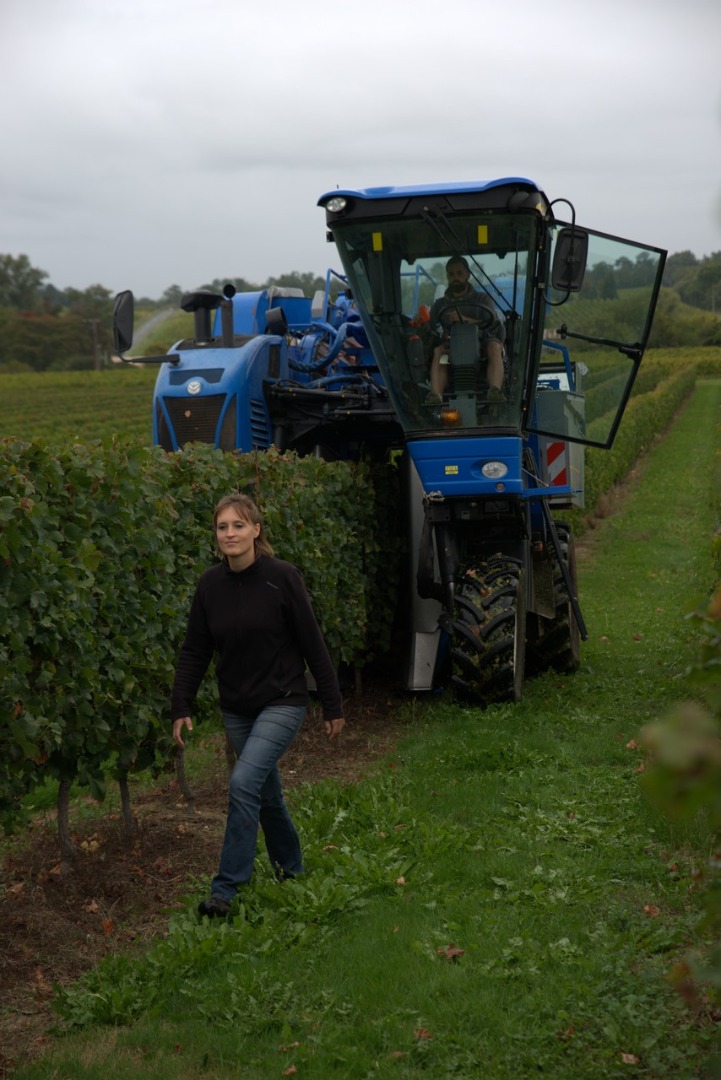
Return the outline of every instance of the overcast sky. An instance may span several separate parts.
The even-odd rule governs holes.
[[[25,254],[58,287],[132,289],[140,296],[158,297],[173,283],[187,290],[216,278],[240,276],[255,282],[292,270],[323,272],[341,264],[325,237],[324,213],[316,205],[319,195],[334,188],[524,176],[535,180],[550,199],[571,198],[580,224],[674,251],[690,249],[699,257],[721,249],[721,2],[715,0],[366,0],[359,4],[314,0],[0,0],[0,254]]]

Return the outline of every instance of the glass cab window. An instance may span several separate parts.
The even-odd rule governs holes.
[[[665,253],[661,250],[582,229],[588,248],[585,271],[579,288],[571,292],[549,289],[545,311],[543,341],[531,430],[601,447],[610,446],[631,392],[651,328],[651,321],[662,277]],[[558,224],[552,228],[553,242],[570,226]],[[546,393],[550,388],[565,391],[562,395]]]
[[[439,432],[457,433],[459,429],[504,425],[519,428],[535,296],[530,280],[539,224],[534,215],[475,213],[452,218],[450,239],[448,229],[439,231],[432,221],[416,219],[354,223],[336,229],[334,235],[354,292],[361,302],[372,349],[382,360],[383,374],[395,409],[407,433]]]

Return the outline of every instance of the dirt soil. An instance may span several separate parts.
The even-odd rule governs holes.
[[[81,817],[77,805],[71,808],[72,836],[79,852],[71,864],[61,861],[53,813],[42,815],[17,842],[3,844],[4,857],[0,875],[0,943],[4,1006],[0,1013],[0,1078],[9,1077],[18,1066],[39,1054],[57,1017],[51,1007],[53,983],[68,985],[110,952],[140,947],[167,929],[168,912],[183,906],[183,899],[192,892],[191,878],[211,874],[217,861],[225,821],[227,772],[223,737],[219,733],[214,751],[215,761],[201,781],[193,783],[194,810],[190,812],[174,774],[161,777],[156,786],[132,798],[136,832],[130,840],[124,835],[120,813]],[[315,708],[280,766],[290,803],[294,786],[329,778],[350,784],[373,770],[392,749],[409,724],[399,717],[401,698],[377,688],[347,699],[347,725],[338,742],[329,743]]]

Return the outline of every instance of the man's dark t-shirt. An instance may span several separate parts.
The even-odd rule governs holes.
[[[448,288],[444,294],[433,303],[430,314],[430,323],[436,344],[441,343],[447,336],[453,321],[452,316],[455,312],[461,320],[465,318],[478,322],[485,341],[496,340],[502,344],[505,340],[505,330],[492,301],[486,294],[477,292],[469,283],[464,293],[459,294]]]

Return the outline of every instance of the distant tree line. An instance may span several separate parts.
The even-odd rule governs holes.
[[[666,262],[661,293],[650,340],[651,345],[662,347],[691,346],[721,346],[721,250],[699,259],[689,250],[669,255]]]
[[[721,251],[716,252],[700,260],[689,250],[668,256],[664,276],[664,285],[674,289],[684,303],[721,315]]]
[[[0,372],[61,370],[101,368],[107,364],[112,352],[112,316],[114,297],[110,290],[98,284],[83,290],[68,288],[61,291],[48,282],[48,273],[31,265],[28,255],[0,255]],[[312,273],[292,272],[268,279],[264,284],[254,284],[242,278],[216,279],[202,286],[220,292],[228,281],[239,291],[254,291],[273,286],[301,288],[307,296],[324,287],[325,279]],[[148,309],[178,307],[186,290],[172,284],[158,300],[143,298],[135,301],[138,307]]]
[[[0,372],[103,368],[112,354],[112,292],[99,284],[80,290],[72,288],[58,289],[48,281],[48,273],[31,265],[28,255],[0,255]],[[721,344],[721,251],[699,259],[690,250],[669,255],[651,341],[656,346]],[[643,251],[635,261],[620,259],[614,265],[597,264],[587,274],[585,296],[612,299],[620,290],[648,284],[653,275],[653,260]],[[219,292],[229,282],[240,292],[260,290],[272,286],[301,289],[308,297],[325,286],[324,278],[309,272],[292,271],[256,284],[243,278],[215,279],[201,286]],[[159,299],[139,298],[136,306],[149,310],[178,307],[186,290],[175,284],[168,287]]]
[[[57,370],[100,367],[111,346],[112,293],[98,283],[84,290],[69,288],[61,291],[47,281],[48,273],[32,266],[26,255],[0,255],[0,371]]]

